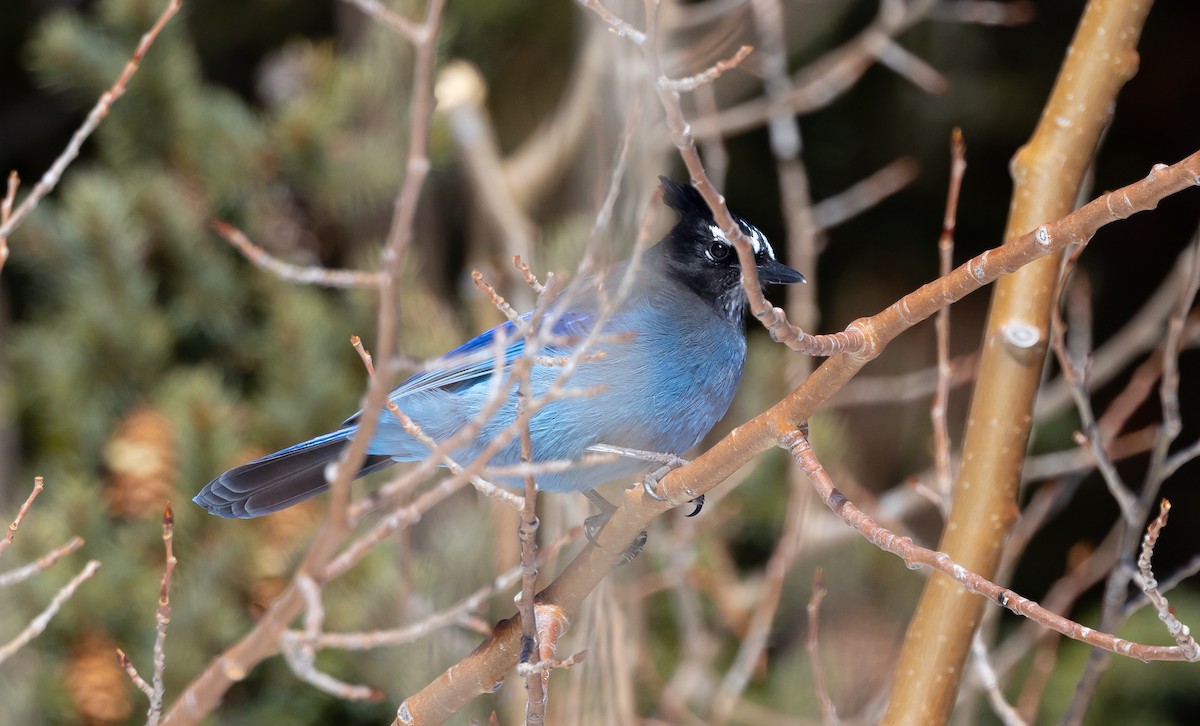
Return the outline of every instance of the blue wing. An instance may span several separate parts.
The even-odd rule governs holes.
[[[484,332],[437,359],[436,368],[413,375],[394,389],[388,397],[397,401],[420,392],[441,389],[452,392],[488,381],[495,371],[497,356],[497,339],[504,339],[502,371],[505,375],[510,371],[514,361],[524,353],[525,339],[517,330],[517,325],[509,321]],[[594,317],[588,313],[570,312],[561,315],[555,322],[552,332],[557,338],[578,339],[591,331]],[[570,353],[570,347],[559,345],[545,347],[545,355],[565,355]],[[343,426],[354,424],[359,419],[361,411],[343,422]],[[520,317],[522,322],[528,322],[531,312]]]

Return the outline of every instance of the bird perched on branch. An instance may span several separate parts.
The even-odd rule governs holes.
[[[428,439],[446,441],[477,418],[492,396],[505,397],[475,435],[448,453],[463,466],[479,457],[497,436],[510,438],[490,459],[489,466],[513,466],[520,461],[514,366],[526,349],[527,339],[520,328],[531,325],[544,342],[527,377],[532,401],[544,396],[572,365],[567,388],[588,390],[589,395],[548,399],[529,419],[533,462],[574,461],[575,467],[538,473],[536,479],[539,490],[588,492],[604,482],[638,475],[652,466],[635,458],[586,459],[596,445],[680,455],[696,445],[727,411],[742,377],[746,350],[744,311],[746,302],[738,257],[697,190],[661,177],[665,202],[679,214],[679,220],[660,242],[646,250],[639,261],[623,261],[563,292],[537,319],[528,314],[518,323],[504,322],[445,355],[434,369],[416,374],[391,391],[390,398]],[[215,516],[252,518],[285,508],[327,489],[327,470],[357,431],[361,411],[333,431],[225,472],[207,484],[193,500]],[[358,477],[398,462],[425,460],[431,451],[393,412],[384,410]],[[733,216],[752,246],[760,282],[782,284],[804,281],[803,275],[778,261],[764,234],[741,218]],[[500,475],[488,478],[507,487],[523,488],[521,475]],[[619,297],[627,273],[635,275]],[[493,393],[498,370],[501,393]]]

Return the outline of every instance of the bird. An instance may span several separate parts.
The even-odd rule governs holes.
[[[554,337],[539,353],[545,359],[568,357],[601,320],[603,337],[593,348],[598,354],[579,356],[568,385],[589,390],[593,395],[555,399],[529,418],[532,462],[571,460],[578,464],[561,471],[548,467],[535,478],[540,491],[592,493],[600,484],[645,473],[652,465],[632,457],[585,457],[597,447],[612,447],[680,456],[699,443],[727,411],[742,378],[746,356],[745,297],[738,255],[695,187],[660,176],[664,203],[679,215],[663,239],[643,252],[626,295],[609,306],[631,264],[628,259],[569,286],[549,305],[543,316]],[[530,322],[529,312],[517,322],[507,321],[448,352],[436,365],[405,380],[388,397],[431,439],[443,442],[476,418],[492,394],[498,347],[504,345],[502,374],[508,382],[508,397],[481,426],[477,436],[450,453],[455,462],[469,463],[516,420],[517,391],[512,372],[527,343],[518,326]],[[211,514],[227,518],[254,518],[284,509],[328,489],[326,468],[337,459],[363,420],[361,410],[333,431],[231,469],[211,480],[193,500]],[[383,410],[357,478],[400,462],[427,459],[430,448],[409,432],[392,412]],[[753,250],[759,280],[763,285],[804,282],[804,275],[779,261],[764,233],[744,219],[731,215]],[[529,371],[529,389],[534,398],[545,393],[562,374],[562,365],[544,361]],[[515,437],[488,461],[493,467],[512,466],[520,461],[520,437]],[[502,486],[523,489],[523,475],[492,478]]]

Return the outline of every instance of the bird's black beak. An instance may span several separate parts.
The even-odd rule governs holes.
[[[764,284],[787,284],[806,281],[801,273],[769,257],[757,265],[757,271],[760,282]]]

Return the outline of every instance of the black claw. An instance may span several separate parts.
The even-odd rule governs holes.
[[[685,516],[690,518],[699,514],[703,507],[705,500],[705,494],[701,494],[689,502],[694,505],[694,510]]]
[[[633,561],[643,550],[648,538],[648,531],[642,530],[625,551],[610,565],[613,567],[621,567],[626,565]]]
[[[584,533],[586,538],[590,543],[595,544],[595,539],[612,514],[610,513],[602,513],[588,517],[584,521]]]

